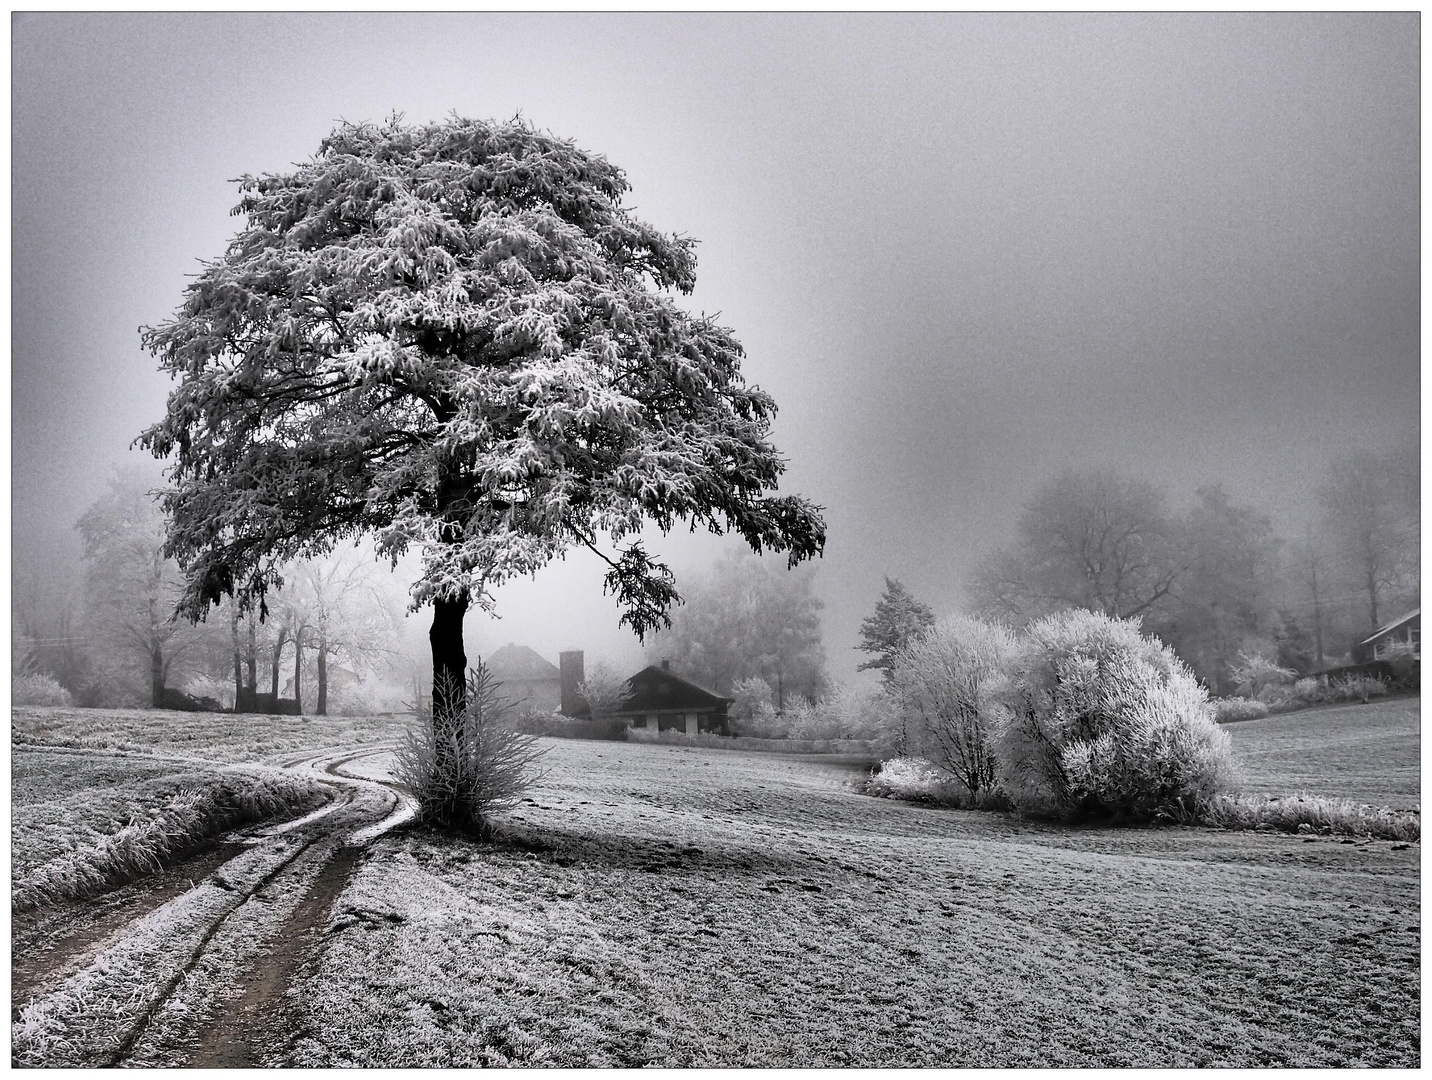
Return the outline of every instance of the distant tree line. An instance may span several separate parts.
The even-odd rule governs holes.
[[[1147,481],[1106,472],[1065,472],[1040,489],[1023,509],[1013,541],[979,565],[969,585],[975,612],[1017,627],[1062,610],[1082,608],[1120,619],[1138,618],[1145,631],[1167,642],[1213,692],[1232,692],[1240,657],[1260,656],[1301,674],[1350,660],[1353,647],[1387,621],[1417,604],[1420,586],[1420,467],[1415,444],[1382,453],[1360,452],[1331,462],[1317,490],[1317,506],[1300,537],[1278,536],[1269,517],[1254,507],[1237,505],[1219,485],[1199,489],[1191,506],[1172,512],[1163,493]]]
[[[374,563],[355,552],[292,562],[282,568],[283,587],[269,593],[264,611],[246,610],[227,600],[199,624],[174,615],[185,582],[176,561],[165,554],[165,524],[149,472],[135,469],[120,471],[79,520],[85,566],[78,603],[47,601],[22,589],[13,613],[12,673],[45,680],[76,705],[234,709],[238,711],[327,713],[333,703],[331,671],[339,663],[352,675],[377,674],[385,668],[396,631],[396,603],[389,584]],[[293,689],[280,704],[290,679]]]

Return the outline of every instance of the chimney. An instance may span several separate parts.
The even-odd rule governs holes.
[[[661,660],[661,668],[665,671],[670,671],[670,657],[663,657]]]
[[[570,717],[576,715],[579,707],[585,704],[579,688],[585,680],[584,667],[584,652],[579,650],[561,652],[559,656],[561,684],[560,713]]]

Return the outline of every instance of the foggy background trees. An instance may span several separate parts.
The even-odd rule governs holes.
[[[1327,464],[1316,507],[1301,536],[1291,540],[1278,535],[1268,514],[1234,501],[1220,485],[1201,486],[1188,506],[1172,510],[1164,493],[1144,480],[1108,472],[1064,472],[1039,489],[1025,506],[1012,543],[989,554],[969,581],[970,606],[980,614],[1020,627],[1053,612],[1083,607],[1116,618],[1139,617],[1144,628],[1170,645],[1215,694],[1231,693],[1240,681],[1234,674],[1254,656],[1301,674],[1351,660],[1351,650],[1387,620],[1418,604],[1420,582],[1418,559],[1420,499],[1415,445],[1337,458]]]
[[[820,612],[823,605],[812,589],[816,568],[808,564],[791,570],[776,560],[763,560],[743,550],[729,550],[688,587],[684,604],[672,613],[672,626],[656,635],[650,653],[655,659],[669,658],[682,676],[728,697],[742,680],[761,679],[768,687],[777,710],[798,699],[814,700],[827,684],[826,657],[821,638]]]
[[[372,711],[398,703],[390,684],[403,664],[398,649],[401,590],[370,553],[347,548],[324,559],[300,561],[283,567],[284,585],[271,593],[265,619],[225,602],[198,624],[175,614],[184,580],[176,561],[164,555],[165,523],[155,490],[160,485],[156,469],[117,469],[104,492],[75,523],[84,543],[84,570],[71,597],[44,596],[21,583],[12,615],[12,675],[41,675],[63,690],[69,702],[83,706],[218,707],[273,712],[280,697],[298,701],[293,711],[324,713],[334,705],[331,673],[339,674],[338,708],[344,711]],[[23,696],[45,696],[41,687],[27,687]]]

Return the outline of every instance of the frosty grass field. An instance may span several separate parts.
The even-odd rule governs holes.
[[[1419,845],[1192,828],[1067,828],[858,795],[858,761],[638,744],[547,740],[546,776],[506,821],[506,843],[476,844],[413,831],[377,841],[334,908],[321,961],[299,985],[292,1044],[275,1048],[271,1063],[301,1065],[1164,1065],[1419,1065]],[[1410,810],[1419,804],[1417,699],[1282,715],[1229,726],[1252,792],[1344,796]],[[83,744],[99,759],[113,745],[222,761],[251,760],[301,746],[373,742],[393,733],[379,722],[38,710],[15,710],[16,775],[42,742]],[[15,789],[15,835],[28,820],[27,788]],[[135,782],[159,782],[139,766]]]

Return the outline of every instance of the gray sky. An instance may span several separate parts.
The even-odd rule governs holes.
[[[1419,24],[1418,15],[42,15],[13,16],[13,558],[15,582],[69,580],[80,549],[72,526],[138,431],[161,415],[168,384],[139,346],[137,327],[168,318],[198,260],[218,256],[236,229],[234,177],[284,168],[310,155],[338,119],[524,116],[625,168],[641,218],[701,240],[695,308],[719,313],[747,348],[746,374],[781,404],[774,440],[791,463],[784,487],[828,506],[829,546],[818,575],[833,675],[853,673],[858,626],[891,573],[942,612],[958,607],[966,574],[982,552],[1009,539],[1020,505],[1063,467],[1115,467],[1163,485],[1176,505],[1210,481],[1268,510],[1290,532],[1309,515],[1319,470],[1331,455],[1416,433],[1419,414]],[[590,558],[578,557],[501,593],[502,623],[470,622],[469,654],[515,639],[549,654],[574,646],[624,662],[636,656]],[[684,536],[662,546],[680,570],[700,566],[716,546]]]

